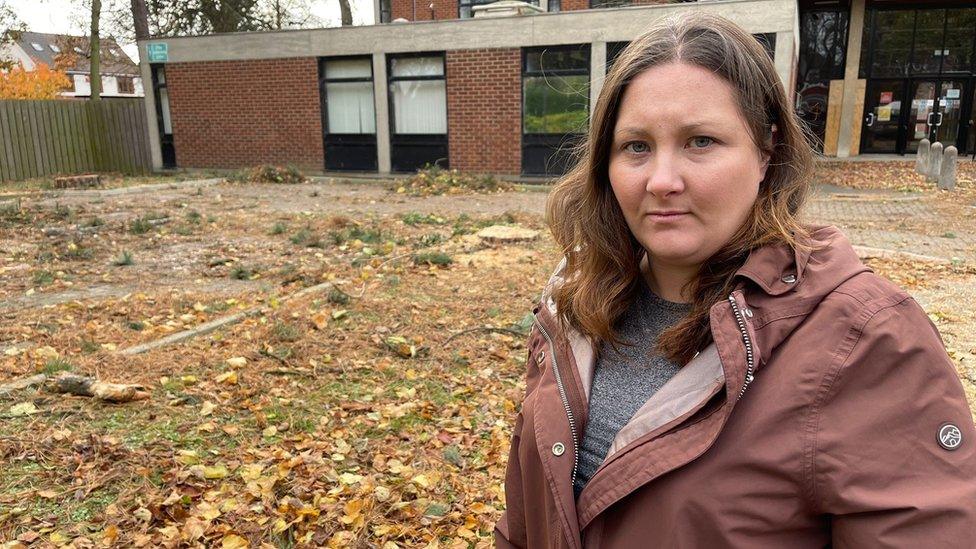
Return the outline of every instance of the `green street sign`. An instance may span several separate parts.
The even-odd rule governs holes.
[[[150,63],[159,62],[168,62],[168,45],[165,43],[151,43],[147,44],[148,60]]]

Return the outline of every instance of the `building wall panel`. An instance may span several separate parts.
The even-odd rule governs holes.
[[[447,80],[449,156],[452,168],[473,172],[507,174],[519,174],[521,167],[521,57],[519,48],[496,49],[448,50],[446,60]]]
[[[239,168],[263,163],[290,164],[306,169],[321,170],[324,163],[317,62],[314,57],[269,60],[219,61],[167,64],[166,71],[172,116],[173,133],[178,167]]]

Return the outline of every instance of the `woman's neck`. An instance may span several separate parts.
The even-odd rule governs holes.
[[[680,303],[689,303],[693,301],[692,296],[687,294],[683,289],[688,282],[694,279],[698,272],[698,268],[694,266],[686,267],[656,263],[652,266],[646,253],[640,264],[640,272],[651,290],[657,295],[665,300]]]

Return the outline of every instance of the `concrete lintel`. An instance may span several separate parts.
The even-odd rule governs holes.
[[[796,51],[795,47],[798,42],[792,32],[777,32],[775,40],[775,44],[774,65],[786,91],[788,97],[791,97],[793,92],[793,69],[795,65]]]
[[[662,17],[692,10],[721,15],[734,21],[751,33],[794,32],[797,6],[795,0],[720,0],[711,2],[666,4],[539,14],[535,15],[421,22],[266,32],[231,33],[196,37],[180,37],[150,40],[150,42],[167,42],[170,62],[186,62],[263,59],[336,55],[362,55],[378,51],[395,52],[437,51],[461,49],[526,47],[630,40],[644,32],[649,22]]]

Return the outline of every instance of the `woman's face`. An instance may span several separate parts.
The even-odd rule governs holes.
[[[614,130],[609,162],[609,177],[612,189],[630,229],[655,264],[687,268],[698,266],[723,246],[743,223],[757,198],[759,185],[765,174],[768,159],[752,141],[751,134],[736,102],[735,91],[724,79],[703,68],[682,63],[671,63],[650,68],[633,79],[624,92]]]

